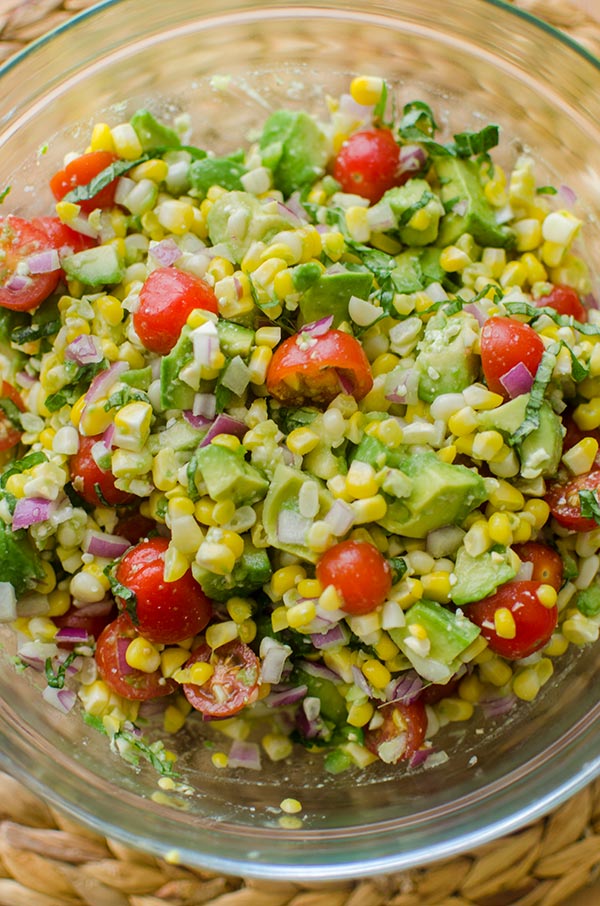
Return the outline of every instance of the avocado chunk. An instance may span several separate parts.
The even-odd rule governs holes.
[[[465,233],[471,234],[479,245],[508,248],[514,244],[514,235],[511,230],[497,223],[495,213],[485,196],[479,175],[478,164],[473,160],[447,156],[438,156],[434,162],[441,186],[440,195],[445,207],[450,209],[441,220],[437,244],[443,247],[452,244]]]
[[[246,170],[243,164],[243,152],[224,157],[218,157],[206,156],[193,161],[190,167],[189,174],[190,183],[194,190],[202,195],[206,195],[211,186],[219,186],[230,191],[243,189],[241,177],[245,174]]]
[[[389,630],[389,634],[420,676],[429,681],[443,684],[448,682],[462,663],[461,656],[478,636],[481,630],[464,616],[460,609],[454,612],[435,602],[424,599],[413,604],[406,613],[406,623],[404,627]],[[415,641],[410,632],[410,627],[415,624],[425,627],[430,644],[429,652],[425,657],[413,647]]]
[[[541,405],[539,412],[539,424],[531,433],[524,438],[518,447],[518,451],[521,464],[521,474],[524,479],[545,478],[555,476],[562,456],[564,430],[560,419],[554,412],[549,402],[545,399]]]
[[[304,516],[300,507],[300,492],[305,483],[312,482],[317,484],[319,508],[315,518],[320,520],[328,512],[333,502],[333,497],[320,480],[292,467],[279,463],[276,468],[263,505],[263,523],[267,540],[272,547],[288,552],[315,563],[320,555],[307,547],[307,534],[314,520]]]
[[[385,477],[382,487],[388,506],[387,512],[380,522],[387,531],[414,538],[424,538],[430,532],[445,525],[460,524],[472,510],[485,501],[487,494],[484,481],[477,473],[463,466],[443,462],[432,452],[407,452],[403,450],[390,450],[376,438],[367,437],[360,441],[353,458],[369,463],[377,470],[388,468],[394,478],[394,470],[398,470],[398,488],[403,496],[394,496],[389,493],[395,485]]]
[[[237,507],[256,503],[264,497],[268,489],[268,482],[258,470],[244,460],[244,450],[239,446],[235,451],[221,445],[209,444],[196,451],[194,455],[195,466],[206,486],[208,495],[216,502],[231,500]]]
[[[574,603],[577,608],[584,616],[592,618],[597,617],[600,613],[600,584],[596,579],[588,588],[578,591],[575,597]]]
[[[13,587],[18,598],[32,589],[45,575],[39,555],[29,540],[27,533],[24,529],[13,531],[0,520],[0,569],[3,581],[10,583]]]
[[[457,581],[452,588],[451,599],[458,606],[478,601],[494,593],[499,586],[509,581],[515,577],[517,570],[510,551],[506,548],[488,551],[476,556],[469,555],[464,547],[461,547],[457,554],[454,572]]]
[[[345,700],[333,680],[315,674],[310,671],[310,664],[307,663],[305,668],[299,665],[295,668],[293,675],[293,685],[307,685],[307,695],[318,698],[321,703],[320,716],[331,721],[337,725],[346,722],[348,711]]]
[[[254,344],[255,332],[251,329],[231,321],[225,320],[220,318],[217,323],[217,330],[220,348],[224,355],[228,357],[240,356],[245,359],[250,353]]]
[[[162,409],[173,409],[190,410],[193,406],[195,394],[195,389],[181,379],[180,374],[193,360],[193,349],[189,326],[185,325],[176,344],[168,355],[162,357],[160,363],[160,401]]]
[[[417,347],[416,366],[419,373],[419,398],[430,403],[440,394],[460,392],[476,380],[478,373],[478,358],[473,351],[473,345],[477,337],[472,317],[466,313],[460,312],[450,317],[440,312],[429,320],[423,336]]]
[[[432,244],[436,241],[438,234],[440,219],[444,213],[444,209],[438,197],[432,190],[428,182],[421,178],[414,178],[407,181],[404,185],[392,188],[385,192],[381,200],[374,206],[375,210],[378,205],[387,205],[391,210],[396,223],[394,230],[403,244],[410,246],[423,246]]]
[[[122,280],[125,272],[124,264],[114,245],[100,245],[63,258],[61,262],[66,275],[70,279],[79,281],[87,286],[94,287],[109,284],[117,284]]]
[[[244,191],[228,191],[220,196],[213,204],[207,216],[208,232],[212,245],[224,244],[236,262],[239,264],[254,241],[267,241],[280,231],[289,228],[289,224],[277,212],[276,205],[264,205],[254,196]]]
[[[236,562],[230,575],[218,575],[200,566],[196,562],[192,563],[192,573],[206,595],[213,600],[223,602],[234,596],[246,596],[251,594],[269,581],[272,571],[269,559],[265,550],[257,548],[245,539],[244,551],[241,556]]]
[[[272,170],[275,187],[287,197],[303,186],[314,181],[324,174],[329,154],[329,142],[324,132],[314,118],[302,111],[278,110],[266,119],[259,141],[259,147],[263,165]]]
[[[480,427],[484,430],[495,430],[501,433],[507,438],[514,434],[524,421],[526,409],[531,395],[527,393],[518,396],[494,409],[482,411],[478,413],[478,419]]]
[[[398,293],[409,294],[425,290],[431,283],[443,283],[447,276],[440,264],[441,249],[433,247],[423,249],[413,248],[408,249],[396,256],[396,266],[390,274],[395,288]]]
[[[337,327],[340,323],[348,319],[348,308],[350,297],[355,296],[367,300],[374,280],[371,271],[361,269],[341,271],[337,273],[323,273],[316,282],[305,291],[299,301],[299,306],[303,323],[309,323],[329,315],[333,315],[333,326]]]
[[[142,108],[135,112],[130,121],[144,151],[160,148],[165,149],[181,148],[181,141],[175,130],[158,121],[150,111]]]

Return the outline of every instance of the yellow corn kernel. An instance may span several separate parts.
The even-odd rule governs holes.
[[[380,98],[384,89],[384,81],[380,77],[368,76],[357,76],[352,81],[350,85],[350,93],[354,101],[359,104],[367,106],[376,105]]]
[[[485,687],[481,682],[477,675],[474,673],[464,677],[460,682],[458,689],[458,693],[461,699],[475,704],[479,702],[483,695]]]
[[[377,689],[384,689],[387,684],[391,681],[391,673],[379,660],[373,659],[369,659],[361,667],[363,673],[367,680]]]
[[[559,266],[563,260],[566,250],[566,246],[560,243],[556,243],[551,241],[544,241],[541,250],[541,256],[542,262],[550,268],[555,268]]]
[[[44,448],[48,450],[52,450],[52,446],[54,438],[56,434],[55,430],[51,428],[46,428],[40,433],[39,437],[39,441]]]
[[[104,123],[97,123],[93,126],[90,142],[90,151],[104,151],[115,152],[115,148],[110,127]]]
[[[523,264],[520,261],[517,260],[509,262],[504,269],[499,279],[500,284],[504,288],[506,288],[514,286],[521,287],[525,284],[527,277],[527,271]]]
[[[208,681],[214,674],[214,667],[210,663],[198,661],[189,667],[190,682],[196,685],[202,685]]]
[[[460,272],[467,266],[472,263],[468,254],[464,251],[456,246],[451,245],[444,248],[441,252],[439,262],[444,271],[449,273]]]
[[[168,678],[173,677],[177,670],[181,668],[190,657],[190,651],[184,648],[179,646],[166,648],[160,653],[161,671],[164,676]]]
[[[533,517],[534,523],[534,528],[541,529],[547,521],[550,515],[550,508],[546,501],[538,498],[532,498],[525,503],[523,511]]]
[[[196,556],[196,562],[201,566],[218,575],[228,575],[235,566],[236,558],[234,553],[226,544],[217,542],[204,541],[200,547]]]
[[[374,377],[391,372],[398,364],[400,360],[398,356],[389,352],[379,354],[372,364],[372,372]]]
[[[214,256],[208,265],[206,273],[213,277],[215,284],[226,277],[232,276],[235,270],[234,265],[226,258],[219,256]]]
[[[130,123],[122,123],[112,128],[111,133],[114,145],[114,149],[118,156],[128,160],[134,160],[142,155],[143,151],[142,147],[136,132]]]
[[[291,628],[298,629],[308,625],[316,617],[316,607],[313,600],[306,600],[293,605],[287,609],[287,615],[288,623]]]
[[[502,207],[507,203],[506,182],[506,177],[503,169],[495,164],[493,177],[486,182],[484,186],[484,193],[486,198],[491,205],[495,207]]]
[[[559,632],[555,632],[548,643],[542,651],[549,657],[555,658],[562,656],[568,649],[569,643],[563,634]]]
[[[369,723],[373,716],[374,712],[373,706],[369,701],[362,703],[353,703],[348,712],[347,723],[350,725],[356,727],[362,727]]]
[[[530,522],[523,518],[520,518],[517,527],[513,529],[513,543],[524,543],[530,540],[533,533],[533,528]]]
[[[289,757],[292,753],[293,749],[293,745],[288,736],[281,733],[267,733],[261,738],[261,743],[270,760],[275,762],[283,760]],[[281,805],[282,809],[285,803],[297,802],[297,800],[283,800]]]
[[[374,647],[374,649],[378,657],[383,661],[388,662],[399,654],[399,648],[392,640],[390,636],[384,633],[381,638]]]
[[[535,255],[530,252],[527,252],[522,255],[520,260],[525,269],[527,276],[527,282],[532,286],[537,283],[545,282],[547,279],[547,272],[543,264]]]
[[[590,619],[581,613],[576,611],[564,621],[561,628],[563,634],[567,641],[578,646],[584,646],[598,639],[599,632],[599,628],[596,622]]]
[[[212,499],[207,496],[201,498],[196,502],[194,512],[195,518],[200,524],[208,526],[217,526],[218,524],[213,514],[216,505]]]
[[[380,494],[376,494],[368,497],[352,501],[350,505],[354,512],[354,521],[355,525],[359,525],[371,522],[378,522],[384,517],[387,511],[387,503],[384,497]]]
[[[279,632],[288,629],[287,608],[283,606],[274,609],[271,615],[271,621],[273,632]]]
[[[516,624],[512,612],[507,607],[499,607],[494,614],[494,625],[496,633],[500,638],[509,639],[514,639],[516,636]]]
[[[71,605],[71,597],[67,590],[65,590],[56,588],[48,594],[48,600],[49,607],[48,612],[48,616],[53,617],[64,615],[69,609]]]
[[[331,231],[333,232],[324,233],[321,238],[322,240],[323,250],[328,257],[334,262],[338,261],[344,253],[346,245],[343,233]]]
[[[479,674],[482,680],[497,687],[504,686],[512,678],[512,670],[508,664],[496,656],[490,653],[490,658],[484,662],[479,664]]]
[[[450,573],[442,571],[434,571],[421,577],[421,581],[423,586],[423,593],[426,598],[431,599],[440,603],[445,603],[449,601],[451,589],[450,580]]]
[[[272,575],[270,582],[271,591],[277,600],[282,598],[285,593],[293,588],[300,583],[306,578],[306,571],[301,565],[293,564],[281,568],[275,571]],[[313,597],[313,595],[302,595],[308,597]],[[308,580],[312,582],[316,580]],[[321,583],[317,583],[319,587]]]
[[[592,437],[585,437],[566,452],[562,457],[562,461],[574,475],[579,475],[590,471],[594,462],[599,446],[598,441]]]
[[[238,637],[238,625],[233,621],[226,621],[218,624],[210,625],[205,632],[205,639],[208,645],[213,649],[215,649],[234,640]]]
[[[257,628],[255,621],[250,619],[248,619],[238,624],[238,635],[241,641],[246,644],[250,644],[256,638]]]
[[[167,178],[168,172],[168,166],[166,162],[159,158],[153,158],[143,162],[128,172],[128,176],[136,181],[146,180],[150,180],[156,183],[161,183]]]
[[[584,431],[590,431],[600,426],[600,396],[596,396],[591,399],[587,403],[583,403],[577,406],[574,411],[573,416],[576,423],[579,428]]]
[[[226,753],[222,752],[216,752],[211,755],[211,759],[213,766],[217,769],[225,769],[228,765],[229,759]]]
[[[80,423],[82,413],[86,405],[86,395],[82,394],[78,399],[71,408],[70,417],[72,424],[76,427],[78,427]]]
[[[117,326],[123,319],[123,309],[121,301],[113,295],[102,295],[96,300],[94,304],[97,311],[109,326]]]
[[[100,341],[101,348],[103,356],[111,362],[117,361],[119,358],[120,348],[113,341],[103,338]]]
[[[241,446],[241,441],[236,436],[229,434],[218,434],[211,439],[211,443],[220,446],[225,447],[231,450],[236,450]]]
[[[489,532],[488,524],[482,519],[478,518],[470,527],[464,538],[464,546],[470,556],[477,556],[487,551],[491,547],[492,543]]]
[[[504,445],[504,440],[502,435],[498,431],[490,430],[476,433],[473,440],[472,451],[473,457],[485,461],[492,460],[502,449]]]
[[[87,436],[94,436],[102,433],[113,423],[113,415],[112,411],[104,411],[103,401],[87,405],[81,415],[79,423],[80,432]]]
[[[176,582],[189,570],[189,563],[187,557],[173,546],[171,543],[165,552],[163,576],[166,582]]]
[[[449,445],[437,451],[437,456],[441,461],[449,463],[453,463],[458,451],[454,443]]]
[[[176,235],[183,235],[191,229],[194,221],[194,208],[190,202],[179,199],[168,199],[155,206],[154,213],[160,226],[166,230]]]
[[[265,383],[267,371],[270,363],[273,356],[273,352],[271,348],[267,346],[257,346],[252,352],[248,365],[249,375],[250,382],[255,385],[260,385]]]
[[[80,214],[80,206],[71,202],[61,201],[56,204],[55,208],[57,215],[62,222],[68,225],[71,222]]]
[[[231,500],[227,500],[225,501],[221,501],[215,504],[212,513],[215,520],[219,526],[230,522],[234,518],[236,510],[235,503]]]
[[[356,498],[361,499],[372,497],[378,493],[379,488],[374,468],[368,463],[362,462],[358,460],[354,460],[351,464],[346,477],[346,489],[349,494]]]
[[[144,638],[140,636],[131,641],[128,646],[125,655],[126,662],[131,667],[146,673],[152,673],[159,669],[161,661],[160,654],[153,644]]]
[[[96,680],[95,682],[81,687],[79,694],[86,712],[96,716],[101,716],[109,704],[112,694],[111,690],[105,682],[101,680]]]
[[[232,597],[227,602],[226,606],[229,616],[238,624],[244,623],[245,621],[249,620],[252,615],[252,607],[248,600],[238,597]]]
[[[448,428],[450,432],[458,437],[466,436],[478,428],[478,418],[474,409],[468,405],[460,409],[456,412],[452,414],[448,420]]]
[[[318,579],[303,579],[298,582],[297,589],[300,596],[307,598],[315,598],[320,596],[324,589]]]
[[[317,447],[320,443],[320,439],[318,435],[308,427],[300,427],[291,431],[286,440],[286,445],[291,452],[298,455],[304,455]]]
[[[255,333],[255,342],[257,346],[266,346],[273,348],[278,345],[281,339],[281,328],[276,326],[264,326],[257,329]]]
[[[169,498],[168,509],[168,513],[171,520],[175,519],[182,516],[193,515],[195,511],[194,503],[189,498],[182,496]]]
[[[165,710],[163,717],[163,728],[166,733],[173,734],[179,731],[183,726],[187,717],[178,708],[173,705],[168,705]]]
[[[368,208],[356,205],[347,208],[345,212],[345,219],[346,225],[352,239],[357,242],[368,242],[370,237],[370,228],[368,220]]]
[[[516,488],[504,480],[499,480],[498,486],[490,491],[489,497],[489,501],[496,509],[501,510],[517,511],[522,509],[525,505],[525,500],[523,494]]]
[[[520,699],[526,701],[533,701],[537,695],[541,686],[539,678],[535,669],[530,666],[519,671],[513,678],[512,687],[514,694]]]
[[[496,543],[508,547],[512,543],[513,537],[510,518],[505,512],[494,512],[488,521],[488,532],[491,540]]]
[[[553,608],[556,604],[558,595],[556,589],[552,586],[548,584],[542,584],[537,591],[537,596],[541,604],[545,607],[549,609]]]
[[[233,531],[227,530],[223,530],[221,533],[221,542],[227,546],[232,552],[237,560],[242,556],[244,549],[244,540],[241,535]]]
[[[452,722],[460,722],[470,720],[474,712],[474,705],[469,701],[458,697],[450,696],[441,700],[436,706],[436,712],[447,721]]]
[[[516,237],[516,250],[520,252],[529,252],[537,248],[541,244],[542,238],[542,230],[540,222],[534,218],[525,218],[511,224]]]
[[[342,607],[343,603],[337,590],[334,585],[328,585],[321,593],[319,596],[319,606],[328,611],[334,611],[338,610]]]

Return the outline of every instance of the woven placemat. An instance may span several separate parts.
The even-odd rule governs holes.
[[[14,779],[0,772],[0,906],[219,906],[600,906],[600,780],[581,792],[549,816],[510,835],[455,858],[424,867],[377,878],[319,886],[236,878],[169,864],[94,833],[51,808]],[[81,10],[93,5],[94,0],[0,0],[0,63],[32,41]],[[600,53],[600,0],[578,0],[578,7],[565,0],[513,0],[514,5],[547,20],[593,51]]]

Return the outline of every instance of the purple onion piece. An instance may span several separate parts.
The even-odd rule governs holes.
[[[347,644],[349,637],[348,631],[343,624],[339,623],[324,633],[312,633],[310,637],[314,647],[319,650],[324,650],[341,645]]]
[[[159,242],[149,250],[151,255],[164,267],[169,267],[182,256],[182,252],[176,242],[170,237]]]
[[[354,391],[354,382],[345,372],[338,368],[336,371],[342,392],[347,395],[353,395]]]
[[[245,423],[224,414],[219,414],[209,428],[209,429],[200,442],[201,447],[205,446],[211,442],[212,438],[220,434],[228,434],[242,439],[248,430]]]
[[[44,498],[39,498],[21,498],[17,501],[13,515],[12,529],[15,531],[48,520],[57,507],[56,501],[51,501]]]
[[[295,704],[302,700],[305,696],[308,690],[306,685],[299,685],[301,686],[292,687],[276,691],[272,691],[264,700],[265,704],[270,708],[283,707]]]
[[[534,381],[534,377],[523,362],[519,362],[514,366],[500,378],[500,382],[512,400],[513,399],[525,393],[529,392]]]
[[[85,396],[85,401],[86,405],[92,403],[106,395],[121,374],[130,369],[127,362],[118,361],[114,363],[105,371],[100,372],[92,381],[88,390]]]
[[[463,307],[463,311],[464,311],[472,315],[478,322],[481,327],[488,320],[488,316],[480,307],[477,303],[469,303]]]
[[[328,667],[323,664],[316,662],[302,660],[298,663],[298,667],[313,677],[325,679],[337,684],[341,683],[342,681],[340,676]]]
[[[424,684],[420,676],[414,671],[407,671],[398,680],[394,680],[387,686],[385,691],[387,700],[404,704],[409,704],[417,700],[424,687]]]
[[[322,318],[304,325],[301,327],[301,332],[307,334],[312,337],[316,337],[321,336],[327,332],[331,327],[333,323],[333,315],[329,315]]]
[[[84,542],[84,547],[85,551],[95,556],[108,559],[117,559],[127,550],[132,546],[130,541],[122,536],[114,535],[93,530],[89,530],[86,534]]]
[[[54,638],[57,644],[64,643],[71,643],[75,644],[84,643],[84,644],[88,641],[89,637],[88,631],[82,628],[66,626],[60,629],[59,629]]]
[[[31,255],[26,260],[26,264],[30,274],[46,274],[56,272],[60,267],[60,263],[58,253],[56,249],[52,248],[50,249],[41,251]]]
[[[98,348],[93,337],[89,335],[82,334],[74,339],[67,347],[65,351],[65,358],[75,362],[79,365],[84,365],[101,362],[103,358],[102,352]]]
[[[254,770],[261,770],[260,750],[256,743],[246,741],[236,740],[231,745],[228,757],[228,767],[233,768],[239,767]]]
[[[200,430],[211,424],[212,420],[202,415],[194,415],[191,410],[184,410],[183,415],[184,419],[195,429]]]

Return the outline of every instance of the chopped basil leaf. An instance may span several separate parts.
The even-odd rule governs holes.
[[[498,145],[499,139],[499,127],[494,124],[487,125],[478,132],[473,132],[467,131],[454,135],[454,145],[456,156],[463,158],[467,158],[473,156],[486,156],[490,150]]]
[[[574,381],[578,383],[586,379],[589,375],[589,367],[582,364],[568,344],[562,341],[562,346],[567,349],[570,355],[572,364],[571,373]]]
[[[174,763],[161,742],[150,743],[126,729],[122,729],[113,735],[111,743],[125,760],[135,765],[139,764],[140,757],[149,762],[152,767],[160,774],[164,776],[177,777],[174,767]],[[119,745],[120,741],[125,745]]]
[[[32,324],[28,326],[15,328],[11,333],[11,340],[14,344],[19,346],[42,338],[51,336],[59,332],[60,326],[60,320],[52,320],[42,323]]]
[[[88,712],[82,711],[82,716],[83,720],[86,724],[104,735],[108,735],[105,727],[103,723],[102,718],[96,715],[91,714]]]
[[[12,186],[8,185],[0,192],[0,203],[2,203],[6,198],[10,192],[11,191],[11,187]]]
[[[109,397],[104,406],[105,411],[115,408],[119,408],[132,401],[141,401],[148,402],[148,398],[147,394],[140,390],[130,387],[124,387]]]
[[[54,670],[51,657],[47,658],[45,662],[45,673],[48,685],[54,688],[61,689],[64,687],[67,668],[69,667],[77,655],[73,650],[58,667],[56,671]]]
[[[137,159],[132,161],[119,159],[115,161],[101,171],[88,183],[84,185],[77,186],[64,196],[63,201],[75,203],[92,199],[104,188],[117,178],[133,168],[149,159],[151,155],[146,153]]]
[[[386,125],[385,116],[388,98],[388,89],[387,84],[384,80],[381,94],[373,111],[373,119],[375,123],[379,122]]]
[[[14,474],[19,474],[34,466],[47,461],[47,456],[40,451],[28,454],[20,460],[13,462],[3,473],[0,477],[0,487],[5,488],[9,477]]]
[[[533,384],[531,388],[529,400],[526,407],[524,421],[514,434],[509,438],[509,444],[514,445],[519,443],[539,426],[539,414],[541,405],[543,401],[547,387],[551,379],[557,356],[560,349],[560,343],[554,343],[545,349],[538,367]]]
[[[129,588],[121,584],[116,578],[113,570],[114,564],[107,567],[104,572],[108,579],[110,584],[111,591],[114,597],[119,599],[125,603],[125,611],[129,616],[134,625],[138,625],[139,621],[137,615],[137,599],[135,593]]]
[[[18,429],[23,430],[20,411],[14,402],[9,397],[0,397],[0,411],[10,423]]]
[[[581,512],[581,516],[584,518],[593,518],[600,525],[600,503],[596,492],[591,490],[580,490],[579,493]]]
[[[550,185],[546,186],[541,186],[536,188],[536,194],[541,195],[557,195],[557,189]]]
[[[407,565],[405,559],[402,557],[395,557],[387,559],[392,572],[392,584],[395,584],[401,580],[407,570]]]
[[[508,302],[503,303],[506,311],[510,314],[524,314],[532,322],[538,320],[542,315],[546,315],[559,326],[564,327],[571,327],[583,335],[594,336],[600,336],[600,325],[595,325],[587,322],[583,323],[576,320],[573,316],[560,314],[553,308],[544,306],[539,307],[527,302],[521,301]]]

